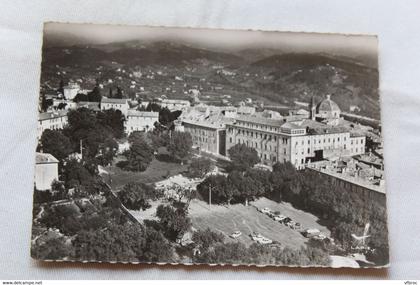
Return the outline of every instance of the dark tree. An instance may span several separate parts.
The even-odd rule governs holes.
[[[191,220],[187,216],[185,210],[182,208],[174,208],[171,206],[159,205],[156,212],[156,215],[159,219],[159,221],[165,231],[167,237],[173,241],[174,241],[181,236],[187,231],[188,231],[191,226]]]
[[[163,125],[168,126],[170,125],[181,115],[182,111],[173,111],[171,112],[167,107],[163,108],[159,111],[159,122]]]
[[[189,166],[189,173],[191,177],[198,178],[203,178],[207,173],[211,172],[214,168],[214,162],[207,158],[200,157],[196,158],[193,158]]]
[[[219,233],[212,231],[208,228],[205,230],[199,230],[193,233],[192,239],[196,245],[200,246],[201,250],[206,250],[210,247],[214,245],[214,244],[221,243],[224,241],[224,237],[222,233]]]
[[[211,203],[219,204],[228,203],[232,200],[233,196],[236,191],[236,188],[232,188],[228,186],[227,178],[223,175],[210,175],[206,179],[197,186],[197,190],[204,200],[207,202],[210,196],[210,190],[211,192]]]
[[[177,160],[181,160],[181,161],[185,160],[191,151],[192,147],[192,138],[190,133],[186,132],[182,132],[174,131],[171,135],[167,148],[173,158]]]
[[[80,102],[88,102],[89,100],[89,99],[88,95],[80,93],[78,93],[73,99],[73,101],[77,103]]]
[[[123,97],[123,93],[122,89],[118,86],[117,88],[117,92],[115,96],[115,98],[122,99]]]
[[[155,189],[152,186],[141,183],[132,182],[125,185],[122,190],[118,192],[118,196],[121,201],[126,208],[133,210],[144,210],[151,207],[149,200],[155,200],[162,196],[161,192]]]
[[[59,103],[59,105],[57,107],[58,110],[64,110],[67,105],[67,103]]]
[[[48,129],[43,132],[40,140],[41,148],[43,152],[52,154],[56,158],[61,161],[67,157],[72,151],[72,146],[69,138],[62,134],[62,132],[57,130],[52,130]]]
[[[118,112],[105,112],[105,114],[100,114],[96,115],[91,109],[81,108],[76,110],[72,110],[68,112],[68,127],[63,130],[64,134],[70,138],[75,151],[79,150],[82,143],[83,148],[83,156],[90,158],[99,158],[101,164],[106,165],[111,161],[117,147],[114,137],[114,132],[118,132]],[[114,131],[112,127],[116,128]]]
[[[143,136],[135,135],[137,136],[130,136],[129,140],[131,143],[130,149],[124,153],[127,159],[127,163],[120,165],[124,169],[132,171],[142,171],[146,170],[146,169],[153,159],[153,150],[146,141]]]
[[[147,111],[160,112],[162,108],[161,107],[160,105],[154,102],[151,102],[147,105],[146,110]]]
[[[258,196],[264,194],[264,189],[260,186],[263,186],[253,177],[248,175],[244,175],[244,174],[238,171],[234,170],[229,174],[228,179],[230,188],[235,189],[237,199],[244,202],[246,206],[250,200],[254,200]]]
[[[48,102],[44,93],[41,96],[41,112],[46,112],[49,106]]]
[[[101,102],[102,97],[101,92],[99,85],[99,81],[97,80],[96,84],[92,91],[87,94],[89,103],[90,102]]]
[[[122,138],[124,135],[124,120],[125,120],[124,116],[121,112],[120,110],[108,109],[110,110],[105,110],[98,113],[97,115],[97,119],[99,123],[105,127],[108,127],[112,129],[112,133],[113,137],[118,138]]]
[[[64,99],[67,99],[65,98],[64,97],[64,82],[62,78],[59,83],[59,88],[57,90],[58,93],[62,94]]]
[[[260,162],[257,151],[254,149],[249,147],[244,144],[236,144],[236,145],[229,149],[228,152],[230,159],[231,159],[232,169],[240,171],[245,171],[250,168],[252,167],[259,162]]]

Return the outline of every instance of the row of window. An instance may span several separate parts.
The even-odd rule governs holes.
[[[186,128],[186,130],[192,134],[198,134],[200,135],[213,137],[217,135],[216,134],[214,131],[206,131],[201,129],[195,128]]]
[[[44,121],[50,124],[52,123],[61,122],[67,123],[67,118],[65,117],[58,117],[56,118],[55,118],[47,120],[39,120],[39,124],[42,125]]]
[[[252,138],[258,138],[266,140],[274,140],[276,143],[277,139],[277,136],[273,135],[250,131],[242,129],[238,129],[237,131],[237,135],[249,136]],[[283,145],[288,143],[288,138],[281,137]]]
[[[257,124],[246,122],[237,121],[237,125],[241,126],[245,126],[250,128],[263,130],[279,132],[279,128],[270,126]]]

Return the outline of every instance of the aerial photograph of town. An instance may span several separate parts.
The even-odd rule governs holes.
[[[36,260],[94,262],[325,267],[386,267],[389,263],[388,237],[382,136],[381,132],[377,37],[368,35],[350,35],[153,27],[58,23],[45,23],[40,80],[32,223],[31,256]]]

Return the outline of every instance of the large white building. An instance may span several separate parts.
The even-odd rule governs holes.
[[[159,113],[157,112],[152,112],[132,110],[128,110],[128,111],[125,122],[124,123],[125,132],[129,135],[131,132],[136,131],[146,131],[144,132],[150,131],[154,129],[154,124],[159,121]]]
[[[339,118],[340,110],[336,104],[328,97],[317,106],[315,114],[313,107],[311,113],[311,118],[289,121],[287,117],[280,119],[273,119],[256,116],[238,116],[234,122],[226,124],[226,150],[237,144],[243,143],[257,151],[262,162],[266,164],[273,164],[277,162],[290,162],[299,169],[304,167],[307,163],[328,158],[332,159],[344,156],[351,156],[365,153],[366,140],[364,135],[353,132],[343,119]]]
[[[36,189],[42,191],[51,189],[51,185],[55,179],[58,181],[58,161],[55,157],[50,154],[46,153],[40,153],[36,153],[35,176],[35,185]]]
[[[40,139],[42,135],[42,134],[46,129],[57,130],[62,129],[68,124],[67,111],[65,110],[58,110],[60,111],[56,111],[39,113],[37,131],[37,138]]]
[[[112,98],[102,97],[102,99],[100,105],[100,109],[103,110],[110,110],[108,109],[120,110],[122,114],[126,117],[128,113],[129,108],[128,99],[122,99]]]
[[[184,119],[182,123],[184,131],[190,133],[192,138],[193,146],[194,147],[202,151],[220,155],[226,155],[226,123],[233,122],[233,118],[226,117],[222,114],[215,114],[200,120]]]

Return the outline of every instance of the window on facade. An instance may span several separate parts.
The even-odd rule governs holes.
[[[308,148],[307,151],[308,154],[310,154],[310,148]]]
[[[230,143],[232,143],[232,137],[230,137]]]

